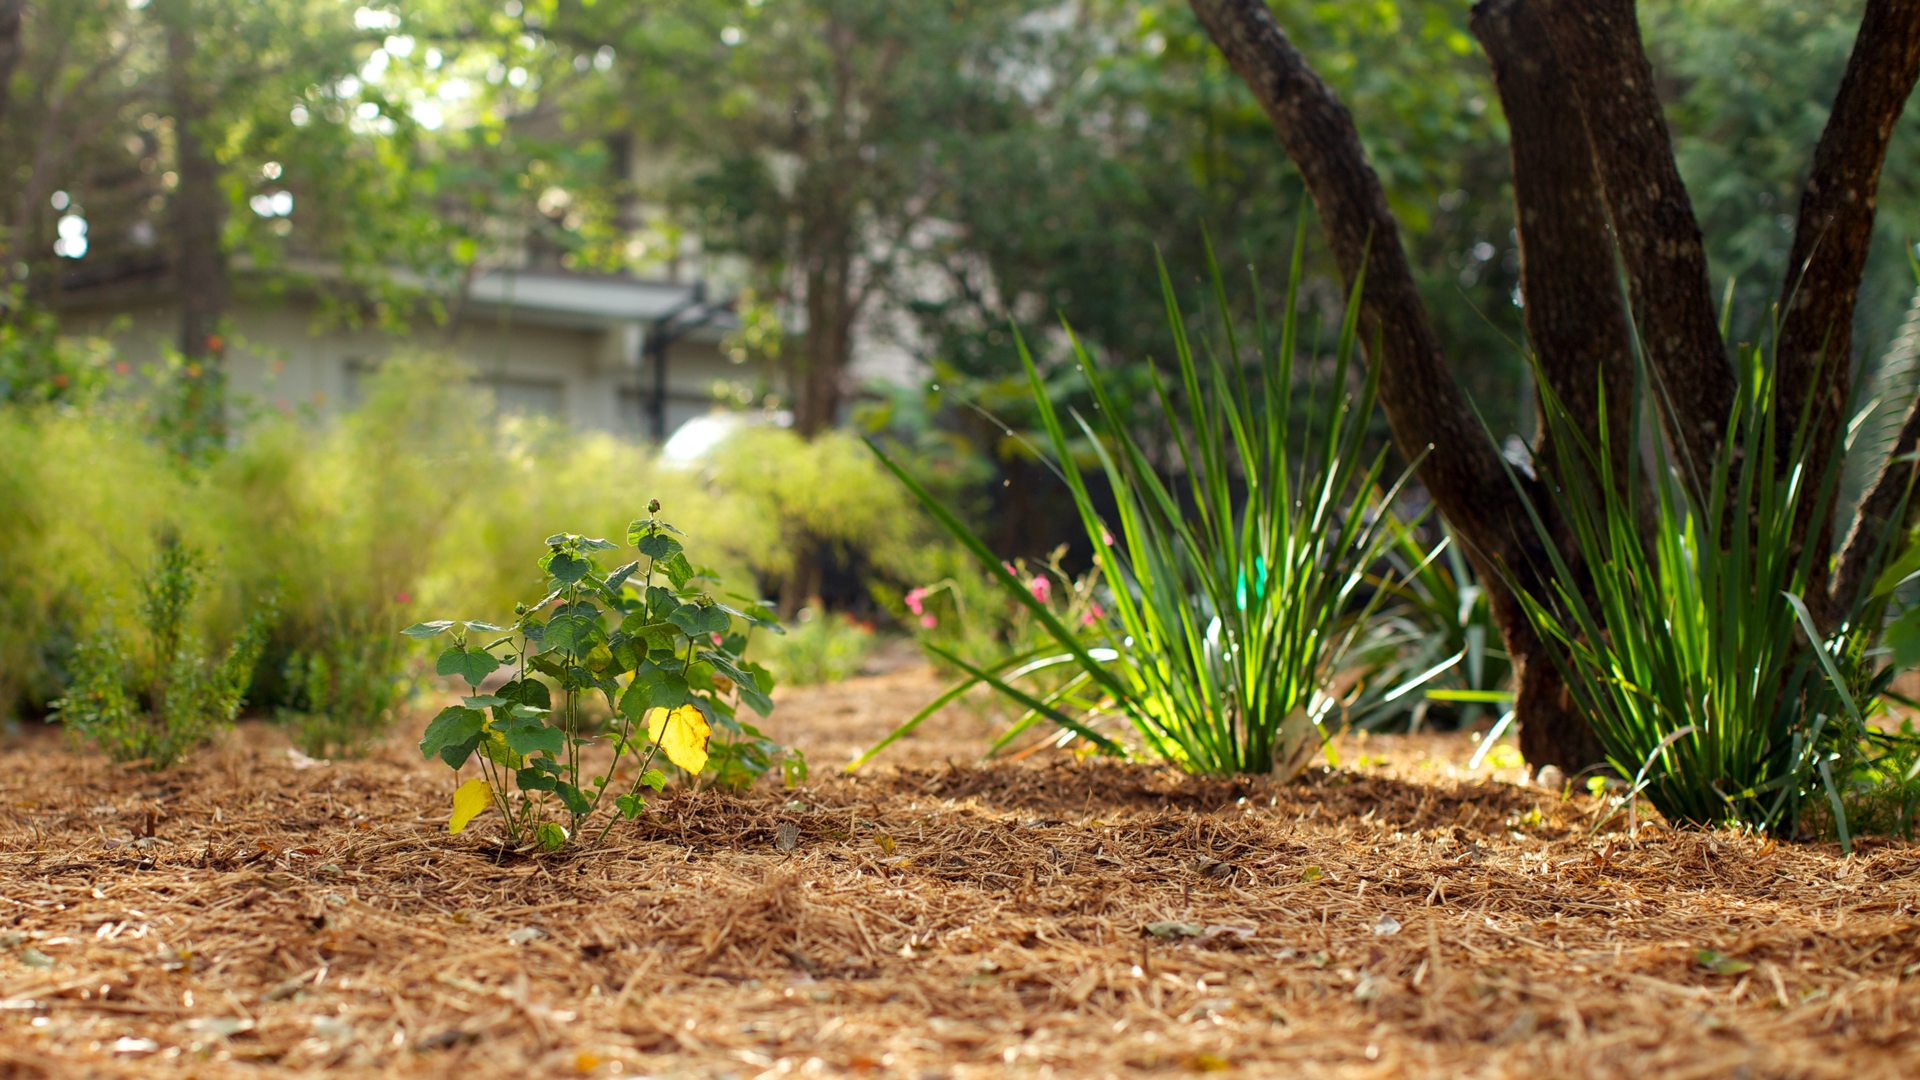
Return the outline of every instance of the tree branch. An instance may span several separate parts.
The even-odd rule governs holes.
[[[1795,271],[1783,284],[1780,301],[1785,317],[1778,344],[1780,386],[1787,416],[1795,416],[1811,387],[1821,396],[1815,408],[1837,420],[1847,405],[1846,381],[1853,309],[1871,237],[1877,197],[1877,183],[1893,129],[1920,74],[1920,0],[1869,0],[1829,120],[1814,154],[1788,264]]]
[[[1536,0],[1532,4],[1577,95],[1627,280],[1643,349],[1672,408],[1659,410],[1685,465],[1702,477],[1719,446],[1737,385],[1718,330],[1699,227],[1675,162],[1663,111],[1655,93],[1651,66],[1641,45],[1633,0]]]
[[[1779,306],[1784,315],[1776,350],[1782,452],[1792,445],[1791,432],[1812,394],[1808,457],[1817,467],[1828,460],[1850,402],[1851,321],[1874,225],[1878,180],[1893,129],[1920,74],[1920,0],[1869,0],[1830,117],[1815,151],[1802,201]],[[1825,595],[1834,603],[1815,613],[1825,627],[1852,602],[1865,567],[1853,566],[1851,584],[1837,580]],[[1884,518],[1891,504],[1870,516],[1864,503],[1846,547],[1849,556],[1869,561],[1878,535],[1861,536],[1859,525]],[[1821,522],[1814,541],[1821,555],[1831,550],[1831,516]],[[1800,521],[1793,536],[1796,550],[1803,544],[1811,522]],[[1881,479],[1909,474],[1906,463],[1894,461]],[[1824,572],[1826,558],[1817,558],[1814,566]]]
[[[1264,0],[1190,0],[1193,12],[1268,114],[1288,156],[1303,177],[1343,278],[1350,287],[1365,266],[1365,282],[1360,301],[1360,339],[1380,368],[1379,398],[1402,453],[1410,460],[1422,457],[1418,478],[1473,550],[1523,566],[1513,538],[1531,528],[1501,461],[1444,364],[1437,338],[1426,316],[1379,180],[1368,162],[1349,113],[1279,28]]]

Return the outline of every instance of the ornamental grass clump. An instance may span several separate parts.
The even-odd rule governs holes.
[[[640,556],[613,570],[603,570],[595,560],[619,545],[574,533],[549,536],[539,564],[547,586],[541,599],[517,606],[511,625],[443,620],[415,624],[402,632],[422,641],[451,633],[454,643],[437,657],[436,673],[463,679],[471,692],[432,718],[419,745],[424,758],[438,757],[458,772],[476,757],[481,775],[456,789],[448,831],[457,833],[490,808],[498,809],[508,843],[556,850],[566,845],[604,802],[612,806],[595,839],[619,820],[637,817],[646,806],[643,788],[664,789],[668,774],[654,765],[660,757],[692,778],[738,788],[776,769],[792,784],[806,776],[803,756],[770,740],[737,714],[742,704],[763,717],[771,713],[773,678],[766,669],[743,658],[753,630],[783,631],[765,604],[737,597],[738,608],[713,598],[719,576],[688,561],[677,529],[659,518],[656,499],[625,537]],[[597,719],[584,707],[593,696],[603,698],[612,718]],[[611,749],[610,757],[589,761],[596,748]]]
[[[1813,584],[1815,546],[1790,543],[1796,517],[1822,520],[1836,488],[1840,462],[1809,459],[1805,417],[1795,426],[1778,423],[1774,377],[1758,350],[1745,350],[1741,387],[1718,455],[1696,467],[1669,459],[1663,439],[1653,438],[1655,468],[1649,481],[1636,466],[1617,471],[1603,416],[1594,446],[1542,380],[1542,413],[1559,453],[1550,469],[1551,505],[1528,507],[1544,537],[1546,513],[1557,514],[1570,529],[1593,583],[1590,594],[1564,584],[1578,580],[1552,542],[1544,544],[1556,585],[1545,601],[1515,588],[1577,702],[1590,718],[1612,766],[1670,820],[1704,826],[1731,824],[1790,832],[1810,806],[1824,809],[1843,844],[1850,842],[1847,805],[1852,781],[1882,773],[1898,741],[1867,722],[1896,667],[1880,663],[1878,645],[1895,584],[1884,574],[1852,610],[1838,613],[1831,632],[1820,633],[1804,599]],[[1651,502],[1651,520],[1643,527],[1642,507]]]
[[[1039,414],[1093,550],[1105,594],[1100,618],[1066,621],[914,477],[877,446],[873,449],[936,519],[968,549],[1006,596],[1032,613],[1045,641],[987,666],[975,666],[931,644],[928,648],[968,676],[856,762],[856,766],[973,685],[987,684],[1025,709],[1013,732],[1046,722],[1104,752],[1160,758],[1197,772],[1295,774],[1306,765],[1340,706],[1327,687],[1385,592],[1369,589],[1365,575],[1387,539],[1391,493],[1378,492],[1387,452],[1366,453],[1365,422],[1372,410],[1377,374],[1350,388],[1360,281],[1354,282],[1328,380],[1295,396],[1296,311],[1303,249],[1297,239],[1278,330],[1256,312],[1253,364],[1243,352],[1217,267],[1212,271],[1222,339],[1198,361],[1164,266],[1160,279],[1176,345],[1177,386],[1167,386],[1157,366],[1148,363],[1171,460],[1155,461],[1114,399],[1098,366],[1068,331],[1096,406],[1093,418],[1072,411],[1071,430],[1055,408],[1025,342],[1014,335]],[[1104,520],[1074,463],[1082,448],[1094,456],[1116,495],[1117,518]]]

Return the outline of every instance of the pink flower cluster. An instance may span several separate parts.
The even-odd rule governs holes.
[[[1050,580],[1043,575],[1036,574],[1025,583],[1028,590],[1039,602],[1044,603],[1049,601],[1051,589]],[[1003,561],[1003,567],[1009,575],[1018,578],[1020,573],[1012,563]]]
[[[929,590],[923,587],[916,587],[908,592],[904,598],[904,603],[913,614],[918,615],[920,624],[925,628],[932,628],[937,626],[937,617],[924,611],[924,604],[929,594]]]
[[[1081,626],[1090,626],[1097,620],[1101,618],[1106,614],[1103,608],[1098,603],[1090,602],[1087,610],[1083,611],[1081,618]]]

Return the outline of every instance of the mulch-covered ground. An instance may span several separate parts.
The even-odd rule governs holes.
[[[679,794],[593,848],[543,856],[499,852],[486,817],[458,837],[443,831],[453,774],[395,745],[371,760],[296,767],[272,731],[255,728],[167,774],[126,771],[41,734],[0,743],[0,1078],[265,1075],[887,1077],[1112,1076],[1217,1071],[1246,1076],[1811,1077],[1920,1076],[1920,850],[1891,841],[1838,850],[1641,826],[1584,795],[1569,799],[1518,785],[1520,769],[1465,771],[1465,738],[1376,739],[1342,747],[1344,767],[1280,789],[1258,780],[1193,779],[1158,768],[1042,757],[980,768],[965,763],[985,727],[964,712],[852,779],[834,770],[936,686],[925,673],[908,672],[786,695],[781,730],[809,746],[816,780],[801,790]]]

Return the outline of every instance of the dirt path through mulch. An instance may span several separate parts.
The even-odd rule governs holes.
[[[1376,739],[1343,748],[1347,768],[1279,789],[1257,780],[1195,779],[1152,767],[1046,758],[974,768],[983,722],[957,713],[867,774],[843,779],[834,770],[937,686],[923,670],[786,694],[780,729],[808,745],[817,780],[802,789],[668,797],[651,818],[616,828],[602,849],[536,857],[498,854],[483,827],[445,834],[450,771],[418,762],[401,741],[375,759],[296,769],[272,732],[254,729],[170,774],[128,772],[42,736],[0,746],[0,1078],[282,1076],[322,1070],[341,1076],[1094,1077],[1210,1071],[1260,1077],[1914,1077],[1920,1062],[1920,849],[1884,841],[1844,859],[1836,849],[1626,825],[1598,803],[1517,786],[1518,771],[1467,773],[1465,738]]]

